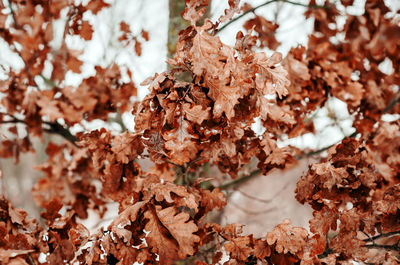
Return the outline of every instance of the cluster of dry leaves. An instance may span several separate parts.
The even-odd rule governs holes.
[[[24,68],[19,73],[7,68],[8,79],[0,82],[2,112],[0,121],[14,137],[1,141],[0,156],[17,158],[20,152],[33,151],[31,136],[43,137],[44,133],[56,133],[65,138],[66,142],[47,144],[48,160],[36,168],[44,173],[33,189],[35,201],[43,209],[41,222],[28,218],[25,211],[13,207],[5,197],[0,197],[0,261],[4,264],[158,264],[171,264],[179,260],[200,264],[216,264],[222,260],[227,264],[346,264],[352,260],[375,264],[397,264],[400,247],[400,121],[385,122],[380,118],[385,114],[399,114],[400,32],[399,17],[390,13],[383,0],[367,1],[363,15],[354,16],[343,14],[327,0],[323,8],[309,8],[305,16],[314,18],[314,28],[307,47],[293,48],[284,60],[278,52],[269,57],[256,48],[268,47],[274,50],[279,44],[274,35],[277,25],[258,15],[244,23],[245,33],[237,32],[234,48],[222,43],[217,35],[219,28],[236,14],[251,9],[247,4],[240,9],[238,0],[229,0],[230,8],[215,22],[206,19],[202,26],[197,23],[204,14],[209,1],[186,0],[187,6],[181,16],[191,23],[179,36],[176,53],[168,62],[172,69],[145,80],[151,92],[140,102],[132,103],[129,99],[137,94],[134,84],[121,82],[121,69],[116,65],[106,69],[97,65],[95,75],[86,79],[77,87],[65,86],[63,81],[68,70],[80,74],[79,51],[69,50],[64,40],[59,50],[52,47],[54,21],[60,18],[61,10],[67,14],[64,35],[78,35],[84,40],[90,40],[93,32],[92,25],[84,19],[86,11],[95,15],[109,5],[101,0],[78,5],[73,1],[26,1],[0,2],[0,36],[24,62]],[[299,179],[295,193],[299,203],[308,203],[314,210],[309,232],[305,228],[293,227],[287,219],[262,239],[242,234],[242,224],[232,224],[224,227],[211,221],[207,214],[214,210],[221,210],[226,203],[224,192],[210,184],[210,178],[203,169],[205,165],[212,165],[233,178],[242,177],[239,172],[256,157],[257,167],[264,174],[275,168],[286,168],[305,152],[292,147],[279,148],[276,141],[280,135],[297,136],[314,130],[307,116],[325,103],[328,97],[336,97],[347,103],[348,109],[353,116],[357,133],[331,148],[327,157],[310,166],[308,172]],[[116,135],[105,129],[73,135],[69,129],[73,125],[96,119],[107,120],[111,114],[131,111],[135,117],[135,132],[124,132]],[[80,221],[88,217],[88,210],[94,210],[103,218],[109,202],[119,203],[119,215],[106,227],[92,234]],[[136,54],[141,54],[141,39],[148,40],[148,32],[142,31],[141,38],[131,35],[128,23],[122,22],[120,42],[133,43]],[[46,62],[52,65],[51,85],[43,88],[38,82]],[[378,66],[385,60],[391,60],[393,70],[391,74],[382,73]],[[250,128],[258,117],[266,131],[259,136]],[[155,164],[149,171],[141,166],[142,160],[149,160]],[[342,0],[341,5],[350,6],[354,2],[350,0]],[[25,125],[26,134],[17,129],[17,124]],[[343,27],[337,21],[340,16],[346,19]]]

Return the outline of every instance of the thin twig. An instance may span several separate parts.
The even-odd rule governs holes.
[[[242,194],[245,197],[249,198],[249,199],[257,201],[263,203],[267,204],[271,202],[273,200],[271,199],[261,199],[250,195],[240,190],[236,189],[233,190],[235,190]]]
[[[10,12],[12,16],[13,21],[16,29],[20,29],[21,27],[17,21],[15,13],[12,7],[12,2],[10,1],[8,1]]]
[[[0,112],[0,115],[4,115],[9,117],[13,119],[12,120],[2,121],[0,121],[0,123],[25,123],[26,125],[26,121],[19,119],[16,117],[14,115],[3,112]]]
[[[368,235],[367,235],[369,238],[362,240],[365,242],[374,242],[374,240],[379,239],[384,237],[388,237],[396,235],[400,235],[400,231],[394,231],[392,232],[384,233],[371,237]]]
[[[396,245],[398,244],[390,245],[386,245],[375,244],[371,245],[365,245],[362,247],[371,248],[375,248],[382,249],[393,250],[397,251],[399,250],[399,246]]]
[[[400,95],[398,98],[397,96],[399,95],[400,91],[399,89],[399,92],[398,90],[391,101],[384,110],[384,112],[389,112],[396,104],[400,102]]]
[[[47,122],[43,121],[43,124],[47,124],[50,128],[46,129],[45,127],[43,130],[48,133],[58,134],[76,146],[76,142],[78,141],[78,138],[72,134],[69,130],[60,124],[56,122]],[[6,120],[0,121],[0,124],[17,123],[21,123],[27,125],[28,125],[26,121],[18,118],[11,114],[0,112],[0,115],[4,115],[8,116],[12,119],[10,120]]]
[[[370,241],[375,245],[374,239],[372,238],[371,237],[369,234],[364,231],[361,231],[364,235],[368,237],[369,238],[365,240],[365,239],[363,240],[367,242]]]
[[[28,253],[29,262],[33,265],[36,265],[36,263],[30,253]]]
[[[328,256],[329,254],[333,252],[334,251],[330,248],[329,247],[329,239],[328,232],[326,235],[325,248],[322,254],[318,255],[318,258],[324,258]]]
[[[294,2],[287,0],[271,0],[266,2],[248,10],[243,13],[235,18],[231,20],[224,25],[219,29],[217,29],[217,33],[219,33],[220,32],[231,24],[238,20],[249,13],[255,12],[258,9],[265,6],[275,2],[281,2],[288,3],[294,5],[301,6],[309,8],[330,8],[330,6],[310,5]]]
[[[313,156],[321,153],[327,150],[336,145],[342,141],[346,138],[354,138],[359,133],[356,131],[351,134],[342,138],[341,140],[335,143],[317,150],[309,152],[309,153],[302,154],[294,157],[296,160],[300,160],[304,158]]]
[[[45,132],[57,134],[61,136],[72,143],[73,145],[77,146],[76,142],[78,141],[78,138],[75,136],[67,129],[60,124],[56,122],[43,122],[51,127],[49,128],[51,129],[44,129]]]
[[[241,177],[237,179],[231,181],[221,185],[221,186],[218,187],[222,190],[225,190],[232,186],[236,185],[240,183],[242,183],[252,178],[261,174],[261,170],[260,169],[256,169],[249,174]]]

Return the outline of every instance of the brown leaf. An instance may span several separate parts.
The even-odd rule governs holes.
[[[206,12],[206,8],[209,4],[209,0],[186,0],[186,7],[182,13],[183,18],[191,23],[191,25],[195,25],[197,21],[201,19],[205,13]]]
[[[224,247],[226,251],[230,253],[230,257],[242,261],[247,261],[247,260],[249,256],[253,251],[252,247],[251,246],[253,240],[252,236],[242,236],[240,237],[234,238],[230,241],[225,244]]]
[[[126,225],[130,225],[131,223],[137,219],[137,215],[139,211],[140,210],[149,202],[147,201],[140,201],[131,206],[130,206],[123,211],[123,212],[119,214],[117,218],[110,224],[109,229],[115,233],[118,237],[122,238],[124,242],[130,242],[132,236],[132,232],[124,228]]]
[[[149,41],[149,35],[148,31],[142,30],[141,33],[142,38],[146,41]]]
[[[95,15],[99,12],[104,8],[106,8],[110,6],[111,5],[107,3],[102,0],[97,0],[93,1],[89,1],[86,7],[89,10]]]
[[[131,33],[130,26],[129,24],[124,21],[121,21],[120,24],[120,28],[122,32],[127,33]]]
[[[303,228],[297,227],[292,227],[289,220],[285,218],[284,222],[276,226],[273,231],[268,233],[266,237],[266,240],[270,246],[276,243],[275,248],[278,253],[288,253],[296,254],[303,251],[304,246],[306,245],[306,241],[308,234],[307,230]]]
[[[159,256],[159,263],[169,265],[178,257],[179,246],[176,240],[169,235],[169,231],[160,222],[154,210],[149,210],[144,213],[144,217],[149,220],[148,221],[145,226],[145,230],[151,232],[146,236],[146,241],[150,248],[152,253],[157,253]]]
[[[164,183],[155,183],[151,185],[149,195],[151,196],[155,196],[155,199],[160,202],[164,200],[169,203],[174,203],[176,207],[185,206],[194,210],[196,214],[198,210],[198,204],[196,201],[195,196],[187,191],[185,187],[177,185],[173,183],[169,182]]]
[[[179,118],[178,121],[177,127],[174,129],[165,133],[164,135],[165,143],[165,148],[171,151],[170,155],[171,161],[180,164],[187,162],[195,158],[197,151],[196,144],[192,140],[195,136],[191,135],[188,131],[190,129],[190,125],[184,118]]]
[[[79,31],[79,35],[85,40],[87,40],[87,41],[92,39],[92,36],[94,31],[91,24],[87,21],[82,21],[81,27]]]
[[[184,104],[183,105],[183,110],[187,119],[200,125],[203,121],[208,119],[210,115],[210,107],[207,107],[204,111],[203,108],[201,105],[194,105],[192,108],[191,104],[187,103],[186,103]]]
[[[23,225],[26,217],[27,217],[28,213],[25,211],[21,209],[16,209],[9,204],[8,211],[10,217],[12,222],[16,224]],[[0,177],[1,179],[1,175]]]
[[[194,247],[200,240],[199,236],[192,234],[198,231],[197,225],[191,220],[189,221],[190,215],[184,212],[177,213],[177,208],[173,207],[162,209],[161,206],[156,206],[156,212],[158,217],[160,221],[168,230],[172,236],[178,243],[179,246],[178,255],[181,259],[189,255],[193,255],[195,250]]]
[[[71,52],[68,54],[67,61],[67,65],[68,69],[75,73],[81,73],[81,67],[83,64],[83,62],[77,58],[77,53],[75,52]]]
[[[275,36],[275,33],[279,26],[279,25],[272,22],[268,20],[261,16],[257,16],[254,18],[250,19],[244,23],[243,27],[250,33],[250,32],[254,30],[258,35],[258,40],[260,43],[259,48],[262,48],[267,47],[272,50],[276,50],[279,46],[281,44],[277,40]]]
[[[135,41],[135,47],[134,45],[136,55],[139,56],[141,56],[142,52],[142,47],[141,42],[137,41]]]
[[[257,239],[255,242],[254,250],[254,254],[258,259],[263,260],[271,255],[271,249],[268,245],[266,241],[261,239]]]
[[[280,53],[276,52],[269,58],[266,57],[265,53],[259,53],[255,54],[254,59],[257,66],[258,64],[258,74],[255,80],[258,90],[264,95],[277,93],[280,99],[281,98],[289,93],[287,89],[291,82],[287,79],[287,71],[281,66],[276,64],[280,62],[282,57]]]
[[[221,23],[224,23],[229,20],[231,20],[234,15],[240,11],[239,4],[240,6],[240,0],[230,0],[228,1],[229,5],[229,8],[224,10],[224,15],[223,15],[217,20]]]
[[[221,209],[227,204],[226,199],[224,193],[219,190],[219,188],[216,188],[211,191],[202,189],[200,190],[202,198],[201,203],[201,207],[205,207],[205,211],[206,213],[214,209],[222,210]]]
[[[83,225],[81,224],[77,224],[76,226],[71,228],[68,232],[69,238],[70,236],[71,241],[75,247],[78,247],[87,243],[90,235],[90,234],[89,230]]]
[[[139,136],[128,132],[124,132],[124,133],[117,135],[113,140],[113,145],[111,149],[115,154],[116,156],[117,161],[126,164],[134,159],[140,154],[143,152],[143,148],[144,148],[142,144]]]

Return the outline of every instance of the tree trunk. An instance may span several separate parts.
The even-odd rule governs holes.
[[[185,8],[185,0],[169,0],[169,16],[168,39],[168,45],[167,43],[168,52],[167,57],[172,58],[176,50],[176,46],[178,38],[178,33],[190,25],[190,23],[182,18],[181,14]],[[205,14],[202,19],[198,22],[200,25],[203,24],[205,18],[209,17],[211,8],[211,0],[210,0]]]
[[[184,20],[181,15],[185,7],[185,0],[169,0],[169,17],[168,38],[168,42],[167,46],[168,50],[168,55],[167,53],[168,58],[172,58],[176,50],[176,46],[178,38],[178,33],[185,28],[190,25],[188,21]]]

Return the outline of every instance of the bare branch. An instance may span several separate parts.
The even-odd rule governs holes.
[[[260,8],[268,5],[275,2],[282,2],[294,5],[301,6],[309,8],[330,8],[330,6],[313,5],[309,5],[291,1],[287,0],[271,0],[266,2],[248,10],[243,13],[235,18],[231,20],[224,25],[219,29],[217,29],[217,33],[221,32],[223,30],[230,25],[235,22],[249,13],[255,12],[256,10]]]
[[[56,122],[43,122],[51,127],[49,128],[51,129],[44,129],[44,131],[50,133],[57,134],[61,136],[72,143],[73,145],[77,146],[76,142],[78,141],[78,138],[72,134],[69,130],[60,124]]]
[[[367,234],[366,234],[369,238],[362,240],[365,242],[373,242],[375,240],[385,237],[389,237],[397,235],[400,235],[400,231],[394,231],[392,232],[384,233],[371,237]]]
[[[236,179],[226,183],[218,187],[222,190],[225,190],[240,183],[242,183],[252,178],[261,174],[261,170],[257,169],[255,170],[249,174]]]
[[[365,245],[362,247],[371,248],[381,249],[392,250],[399,251],[399,246],[397,244],[391,245],[386,245],[374,244],[372,245]]]
[[[48,133],[58,134],[76,146],[76,142],[78,141],[78,138],[72,134],[69,130],[57,122],[47,122],[43,121],[42,123],[47,125],[51,128],[43,128],[44,131]],[[0,115],[5,115],[11,118],[10,120],[4,120],[0,121],[0,124],[21,123],[24,124],[28,126],[27,122],[24,120],[18,118],[11,114],[0,112]]]

